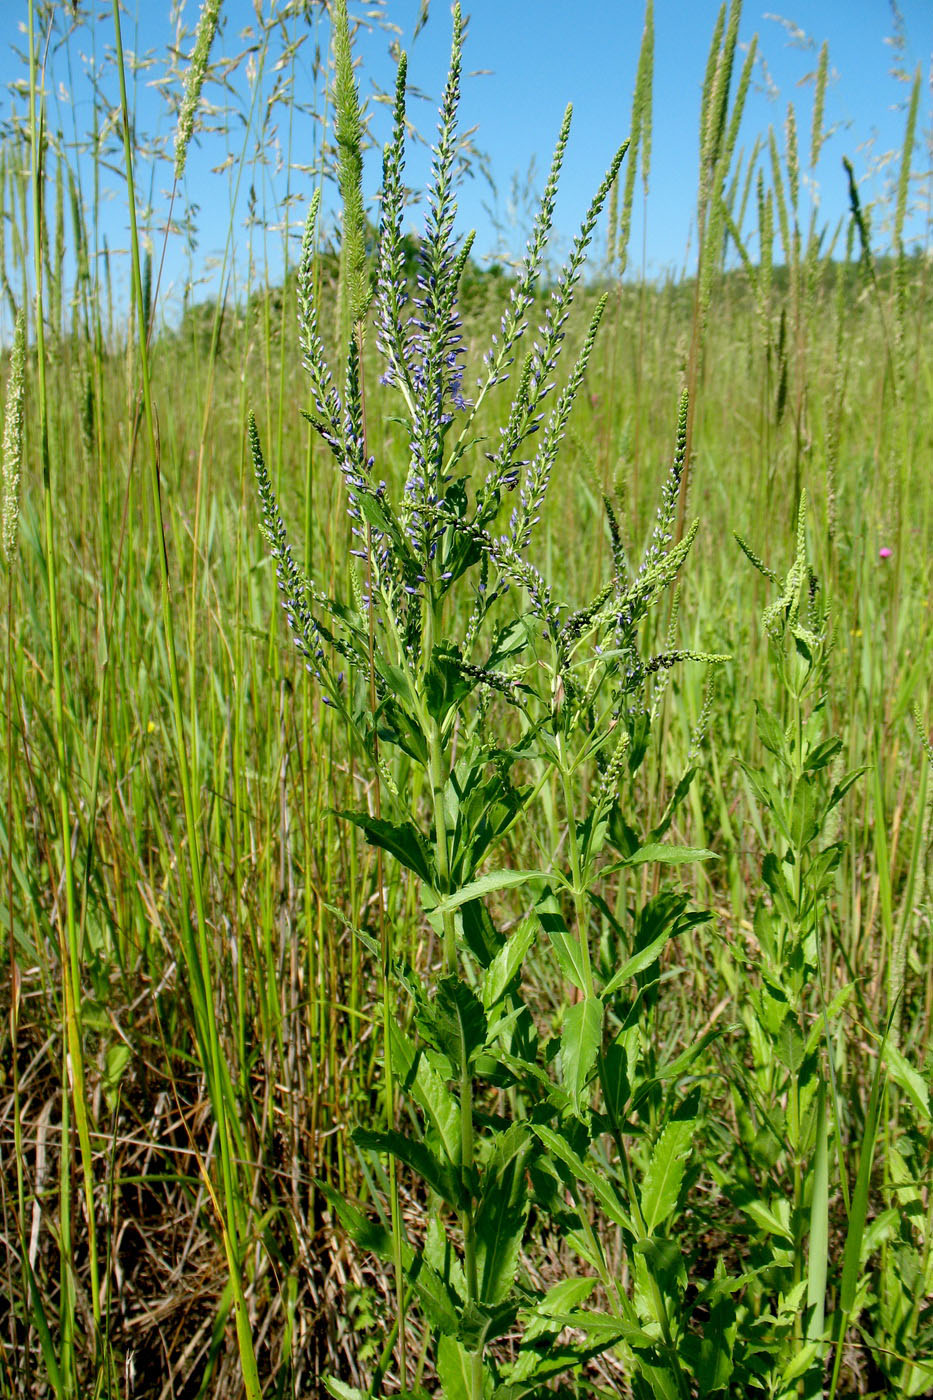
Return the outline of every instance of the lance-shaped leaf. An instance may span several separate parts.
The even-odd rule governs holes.
[[[553,872],[532,869],[523,871],[515,870],[491,871],[441,899],[433,912],[440,914],[454,910],[471,901],[503,889],[534,883],[553,877]]]
[[[430,1189],[454,1209],[459,1209],[463,1203],[459,1174],[450,1164],[441,1162],[427,1146],[394,1130],[382,1132],[358,1128],[352,1134],[354,1144],[365,1150],[388,1153],[415,1172]]]
[[[442,1386],[445,1400],[473,1400],[472,1373],[472,1356],[465,1346],[454,1336],[441,1336],[437,1351],[437,1374]]]
[[[496,1004],[519,974],[528,953],[534,942],[537,930],[535,922],[529,917],[511,935],[496,955],[484,975],[482,989],[483,1006],[489,1011]]]
[[[533,1129],[541,1141],[548,1156],[556,1159],[569,1169],[575,1181],[589,1187],[605,1213],[612,1221],[634,1235],[638,1234],[630,1217],[623,1208],[608,1178],[590,1161],[583,1159],[570,1145],[560,1133],[542,1124],[536,1124]]]
[[[427,884],[433,887],[435,879],[431,854],[428,843],[412,822],[394,823],[359,812],[337,811],[336,815],[362,829],[371,844],[386,850]]]
[[[603,1004],[599,997],[589,996],[571,1006],[565,1016],[561,1034],[561,1072],[563,1085],[570,1093],[577,1113],[582,1109],[584,1092],[593,1072],[600,1046],[602,1030]]]
[[[447,1157],[454,1165],[460,1161],[461,1147],[461,1112],[455,1098],[419,1048],[415,1047],[402,1029],[393,1019],[389,1021],[389,1032],[392,1061],[401,1083],[436,1128],[441,1139]]]
[[[582,992],[586,990],[586,975],[583,955],[578,941],[568,930],[556,896],[548,889],[535,907],[535,915],[553,947],[562,975]]]
[[[469,985],[456,975],[452,974],[439,979],[436,997],[423,1015],[433,1032],[438,1046],[462,1073],[468,1069],[485,1044],[487,1028],[486,1016],[481,1003]]]
[[[644,1178],[641,1195],[641,1209],[649,1235],[668,1219],[676,1208],[696,1127],[696,1119],[674,1119],[667,1122],[656,1143]]]
[[[508,1297],[515,1278],[528,1211],[526,1165],[533,1141],[525,1124],[515,1122],[497,1141],[482,1177],[481,1194],[475,1218],[476,1255],[480,1286],[480,1301],[496,1307]]]

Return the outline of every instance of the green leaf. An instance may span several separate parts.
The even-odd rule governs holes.
[[[553,873],[535,869],[523,871],[503,870],[489,872],[439,900],[435,912],[441,914],[454,910],[475,899],[482,898],[491,893],[525,884],[533,884],[553,877]]]
[[[327,1183],[322,1181],[316,1181],[316,1185],[328,1201],[342,1226],[358,1249],[384,1259],[392,1258],[392,1240],[389,1231],[377,1221],[372,1221],[361,1211]]]
[[[424,679],[425,698],[429,714],[442,725],[450,710],[459,705],[475,686],[477,681],[466,674],[457,663],[462,659],[456,648],[450,642],[442,642],[434,647],[430,664],[427,668]]]
[[[568,1312],[564,1314],[555,1313],[551,1315],[551,1322],[557,1329],[572,1328],[585,1332],[588,1338],[601,1341],[605,1346],[612,1345],[614,1341],[624,1340],[633,1345],[653,1345],[652,1339],[649,1334],[611,1314],[580,1310]]]
[[[666,1221],[676,1208],[696,1127],[696,1119],[672,1119],[664,1127],[654,1147],[644,1178],[641,1194],[641,1208],[648,1233],[653,1235],[659,1226]]]
[[[636,865],[647,863],[676,864],[697,862],[709,859],[718,859],[716,853],[708,849],[669,845],[662,843],[648,843],[640,848],[623,863],[629,865]]]
[[[741,1029],[738,1023],[715,1027],[705,1032],[703,1036],[674,1059],[661,1065],[656,1069],[654,1077],[660,1081],[679,1077],[687,1071],[709,1043],[727,1034],[731,1034]]]
[[[516,1318],[518,1310],[517,1304],[509,1303],[495,1306],[469,1301],[462,1310],[457,1333],[457,1339],[470,1350],[475,1352],[510,1330]]]
[[[447,1163],[442,1163],[424,1143],[408,1138],[396,1130],[378,1131],[356,1128],[352,1134],[353,1141],[360,1149],[383,1153],[389,1153],[416,1173],[434,1192],[456,1210],[463,1205],[463,1195],[458,1173]]]
[[[775,907],[785,921],[792,926],[797,923],[797,909],[790,887],[774,852],[767,852],[762,863],[762,879],[772,896]]]
[[[658,842],[668,830],[678,809],[688,794],[690,788],[697,771],[696,767],[690,767],[683,775],[679,781],[671,797],[659,822],[649,833],[649,842]]]
[[[459,1325],[459,1301],[454,1291],[425,1260],[419,1253],[406,1266],[406,1270],[426,1319],[432,1328],[447,1336],[455,1335]],[[411,1254],[410,1245],[405,1252]]]
[[[487,968],[497,953],[505,944],[506,940],[494,923],[485,903],[479,899],[473,899],[464,904],[455,913],[455,924],[472,954],[483,968]],[[433,914],[428,917],[438,931],[442,933],[443,919],[434,920]]]
[[[699,1393],[704,1396],[727,1389],[734,1370],[733,1351],[738,1324],[735,1306],[730,1299],[720,1298],[710,1307],[709,1316],[703,1321],[701,1336],[687,1331],[679,1343],[683,1356],[699,1385]]]
[[[804,772],[816,772],[825,767],[841,750],[843,746],[842,741],[839,737],[833,737],[818,744],[808,751],[804,764]]]
[[[349,1385],[335,1377],[324,1377],[325,1390],[336,1400],[366,1400],[365,1392],[355,1387]]]
[[[543,1336],[557,1334],[554,1318],[576,1309],[590,1296],[598,1281],[592,1277],[570,1277],[551,1287],[544,1296],[533,1307],[522,1313],[524,1325],[523,1344]]]
[[[634,1235],[638,1234],[630,1217],[624,1210],[608,1178],[591,1163],[580,1157],[561,1134],[542,1124],[534,1124],[534,1131],[544,1146],[546,1153],[564,1163],[575,1179],[591,1189],[606,1215],[615,1223]]]
[[[590,996],[571,1006],[565,1016],[561,1034],[561,1075],[564,1086],[570,1093],[576,1110],[580,1113],[583,1094],[592,1073],[600,1047],[602,1030],[603,1004],[599,998]]]
[[[578,940],[568,929],[556,897],[549,889],[538,902],[535,909],[535,915],[553,948],[563,976],[582,992],[586,990],[586,975],[583,957]]]
[[[412,1285],[425,1316],[433,1328],[446,1334],[455,1333],[458,1327],[457,1296],[420,1253],[416,1255],[406,1240],[402,1240],[402,1259],[406,1274]],[[361,1211],[327,1183],[316,1180],[316,1185],[329,1202],[344,1229],[360,1250],[373,1253],[387,1261],[393,1257],[393,1242],[390,1232],[378,1222],[370,1221]]]
[[[786,745],[784,729],[771,711],[756,701],[755,705],[757,729],[762,745],[774,755],[786,762]]]
[[[454,1164],[459,1163],[461,1151],[461,1113],[457,1101],[420,1049],[416,1049],[395,1020],[389,1019],[389,1032],[392,1061],[402,1085],[435,1126],[440,1136],[447,1157]]]
[[[783,1020],[775,1041],[775,1049],[778,1059],[792,1074],[796,1074],[804,1060],[806,1046],[795,1016],[789,1014]]]
[[[828,1133],[825,1083],[821,1080],[817,1097],[815,1130],[816,1134],[813,1171],[808,1254],[808,1276],[807,1305],[811,1313],[808,1329],[811,1335],[819,1338],[823,1335],[829,1248],[829,1200]]]
[[[844,1251],[840,1295],[840,1306],[845,1315],[851,1314],[855,1302],[869,1197],[870,1181],[879,1121],[882,1083],[882,1059],[879,1055],[874,1073],[868,1108],[866,1115],[855,1188],[852,1198]]]
[[[503,1302],[511,1291],[517,1270],[528,1211],[526,1162],[531,1141],[524,1124],[514,1124],[495,1145],[497,1149],[482,1178],[482,1194],[475,1217],[476,1259],[480,1286],[480,1302],[494,1306]]]
[[[440,1047],[461,1070],[468,1069],[476,1055],[484,1048],[487,1030],[487,1019],[482,1005],[470,986],[455,973],[439,978],[433,1009],[433,1026],[438,1036]]]
[[[424,837],[410,821],[396,824],[358,812],[338,811],[334,814],[353,824],[362,830],[371,844],[387,851],[398,859],[401,864],[415,873],[420,879],[433,888],[435,881],[431,851]]]
[[[121,1040],[109,1045],[106,1051],[105,1066],[102,1081],[105,1097],[112,1113],[117,1103],[117,1092],[123,1076],[132,1058],[132,1049]]]
[[[630,957],[613,975],[602,991],[604,997],[611,996],[625,983],[652,965],[659,957],[661,952],[673,933],[673,927],[669,926],[661,931],[653,941]]]
[[[787,1388],[792,1387],[797,1380],[806,1373],[819,1358],[822,1351],[822,1343],[818,1341],[809,1341],[803,1343],[795,1354],[782,1369],[781,1378],[783,1383]]]
[[[472,1375],[472,1362],[470,1354],[459,1340],[452,1336],[441,1336],[437,1349],[437,1372],[443,1388],[444,1400],[473,1400]]]
[[[928,1087],[921,1075],[911,1065],[891,1041],[885,1040],[883,1052],[892,1079],[907,1095],[923,1121],[928,1128],[931,1124],[931,1113]]]
[[[816,809],[816,794],[814,790],[814,783],[819,780],[812,779],[805,774],[794,786],[791,808],[791,825],[792,843],[796,849],[802,851],[813,841],[818,829],[815,815]]]
[[[425,1234],[425,1242],[423,1252],[425,1261],[444,1283],[452,1295],[462,1300],[466,1297],[466,1286],[463,1266],[443,1223],[436,1213],[429,1218]]]
[[[551,1393],[543,1388],[546,1382],[573,1368],[580,1366],[607,1350],[610,1344],[604,1341],[589,1347],[553,1344],[544,1353],[536,1349],[530,1351],[520,1348],[514,1362],[507,1368],[507,1378],[496,1387],[491,1400],[521,1400],[525,1397],[546,1395]],[[625,1330],[625,1324],[619,1323],[620,1334]]]
[[[869,766],[865,765],[847,774],[834,786],[824,813],[824,816],[838,804],[852,785],[868,770]]]
[[[484,974],[482,989],[483,1006],[489,1011],[501,998],[519,973],[526,957],[535,940],[537,930],[535,922],[530,916],[522,922],[496,955]]]
[[[778,789],[761,770],[753,769],[739,759],[737,762],[757,798],[762,809],[771,813],[785,839],[790,842],[791,838],[783,799]]]
[[[780,1219],[773,1209],[768,1206],[762,1201],[751,1201],[742,1204],[742,1208],[752,1220],[769,1234],[773,1234],[793,1243],[793,1235],[788,1224]]]
[[[612,1122],[616,1124],[620,1123],[630,1096],[631,1088],[628,1073],[628,1055],[625,1046],[617,1039],[608,1046],[603,1054],[600,1077],[601,1087],[606,1108]]]

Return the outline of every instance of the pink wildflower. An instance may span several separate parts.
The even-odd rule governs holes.
[[[889,547],[884,546],[879,549],[879,558],[883,560],[891,557],[892,551]]]

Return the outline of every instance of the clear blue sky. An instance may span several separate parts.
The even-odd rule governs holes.
[[[477,228],[477,253],[491,254],[500,242],[488,210],[493,207],[515,252],[521,249],[528,226],[524,210],[509,227],[509,198],[514,175],[523,184],[534,161],[533,191],[540,192],[565,104],[572,101],[575,113],[555,222],[565,248],[617,144],[626,136],[643,20],[641,0],[472,0],[465,56],[461,125],[472,126],[498,188],[497,201],[483,178],[465,181],[460,201],[460,229]],[[803,159],[808,152],[813,75],[821,42],[829,41],[830,75],[824,125],[832,131],[816,173],[822,220],[832,226],[848,207],[842,155],[852,158],[867,202],[882,196],[896,178],[910,86],[891,75],[895,63],[925,72],[914,169],[930,167],[932,0],[901,0],[904,52],[891,47],[896,21],[889,0],[771,0],[803,32],[795,35],[757,0],[745,0],[740,33],[743,46],[758,33],[760,54],[739,143],[747,149],[774,124],[782,150],[787,101],[796,105]],[[697,178],[700,89],[717,6],[712,0],[655,0],[654,133],[647,224],[647,269],[650,276],[689,265]],[[165,279],[174,298],[191,267],[200,279],[223,249],[244,127],[239,117],[215,123],[223,130],[201,136],[190,157],[185,196],[197,204],[198,247],[189,259],[180,236],[170,240]],[[249,163],[244,172],[234,230],[237,265],[244,267],[250,240],[244,224],[251,183],[270,219],[290,182],[295,226],[313,183],[305,172],[285,169],[290,138],[293,163],[311,163],[316,141],[314,122],[297,107],[277,109],[275,131],[262,136],[266,167]],[[128,0],[123,44],[152,61],[136,80],[137,128],[170,138],[174,123],[153,81],[162,73],[174,34],[168,0]],[[443,0],[430,0],[428,21],[412,44],[421,0],[385,0],[383,12],[409,54],[409,83],[434,102],[442,89],[450,47],[450,8]],[[70,73],[62,46],[53,49],[49,89],[53,118],[70,123],[72,102],[80,131],[88,129],[92,105],[87,60],[93,39],[99,61],[113,45],[109,5],[98,3],[99,19],[72,37]],[[394,73],[386,30],[374,29],[356,36],[361,94],[392,90]],[[314,51],[326,48],[330,27],[315,9],[312,24],[291,20],[288,33],[307,36],[295,63],[295,103],[312,102]],[[253,17],[252,0],[225,0],[225,24],[214,53],[232,58],[246,50]],[[108,179],[112,195],[102,222],[112,248],[126,247],[125,189],[121,189],[121,160],[115,154]],[[227,97],[216,83],[204,89],[210,103],[228,101],[244,115],[250,105],[245,60],[231,72]],[[25,48],[25,34],[10,22],[0,61],[0,77],[8,84],[24,75],[12,45]],[[171,163],[163,160],[147,178],[158,220],[171,182]],[[412,95],[408,114],[424,134],[433,128],[433,105]],[[366,185],[369,196],[378,188],[381,158],[376,148],[367,156]],[[389,110],[375,103],[371,122],[379,146],[388,134]],[[424,150],[410,155],[407,180],[416,185],[428,171]],[[632,264],[640,265],[642,232],[640,186],[632,242]],[[912,240],[927,241],[927,215],[919,211],[908,229]],[[265,247],[272,266],[280,265],[280,234],[270,234]],[[25,0],[3,0],[4,16],[26,15]],[[117,98],[112,72],[104,69],[100,82],[109,101]],[[7,91],[3,116],[24,105]],[[262,235],[253,224],[252,254],[262,255]],[[189,0],[184,15],[193,27],[198,8]],[[265,87],[288,73],[268,73]],[[803,190],[804,223],[810,194]],[[351,15],[368,8],[351,2]]]

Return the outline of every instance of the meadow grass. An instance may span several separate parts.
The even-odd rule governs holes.
[[[653,734],[625,775],[614,859],[586,865],[584,803],[598,802],[605,774],[520,751],[514,785],[535,795],[479,870],[566,872],[574,893],[549,903],[540,882],[491,890],[491,922],[524,945],[502,995],[522,996],[551,1082],[549,1120],[528,1077],[499,1082],[502,1064],[450,1075],[478,1164],[504,1121],[537,1123],[532,1229],[512,1225],[515,1313],[488,1346],[461,1313],[488,1303],[468,1279],[479,1198],[451,1205],[448,1246],[467,1268],[455,1328],[444,1332],[412,1277],[412,1257],[438,1262],[438,1196],[374,1134],[398,1131],[435,1146],[412,1075],[431,1035],[414,992],[456,974],[475,991],[487,980],[449,913],[433,917],[412,874],[370,839],[399,808],[441,849],[432,795],[468,747],[470,701],[439,724],[435,769],[372,741],[379,633],[363,638],[353,727],[324,698],[288,640],[256,500],[247,424],[251,409],[295,552],[322,591],[351,602],[374,584],[368,557],[356,574],[343,480],[301,412],[315,414],[297,332],[311,300],[332,364],[357,344],[368,450],[396,500],[408,473],[408,442],[378,383],[385,367],[359,286],[365,267],[309,238],[304,265],[275,287],[260,262],[226,303],[167,326],[159,316],[158,267],[133,236],[130,316],[115,313],[95,200],[43,95],[44,8],[31,6],[28,118],[2,161],[3,298],[27,319],[24,445],[5,435],[5,950],[2,1148],[4,1395],[306,1395],[435,1391],[472,1400],[490,1387],[586,1394],[927,1394],[930,1390],[933,1207],[930,1188],[931,549],[929,261],[902,248],[919,84],[909,106],[889,250],[876,249],[859,199],[830,260],[815,225],[799,229],[800,145],[815,163],[823,133],[819,82],[806,143],[794,118],[737,172],[743,72],[734,73],[736,4],[715,32],[703,97],[699,277],[686,284],[621,281],[637,160],[650,163],[651,7],[621,188],[608,202],[615,261],[577,287],[556,379],[563,387],[606,291],[602,324],[557,457],[531,556],[556,596],[578,609],[650,544],[686,389],[676,526],[701,521],[678,587],[641,620],[641,654],[729,654],[712,672],[685,661],[645,694]],[[472,381],[502,314],[502,281],[467,269],[461,334]],[[146,157],[123,84],[119,149],[133,211]],[[478,711],[502,750],[520,747],[522,721],[497,692]],[[470,432],[497,441],[516,386],[491,383]],[[444,594],[443,636],[465,637],[475,596],[453,586]],[[669,869],[632,856],[651,841],[718,856]],[[653,908],[689,922],[644,965]],[[563,724],[572,706],[544,687],[527,711]],[[556,283],[550,272],[533,288],[528,315],[537,322]],[[274,66],[282,37],[270,23],[257,62]],[[535,577],[517,571],[511,596],[527,612]],[[16,419],[16,376],[6,358],[5,419]],[[607,1029],[583,1045],[594,999]],[[725,235],[740,249],[736,268],[723,269]],[[105,42],[120,44],[117,6]]]

